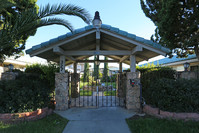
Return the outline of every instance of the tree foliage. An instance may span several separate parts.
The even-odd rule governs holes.
[[[99,70],[99,65],[96,65],[94,62],[94,67],[93,76],[96,81],[99,77],[103,76],[102,75]],[[94,56],[94,60],[97,60],[97,56]]]
[[[195,51],[195,53],[199,59],[199,52],[198,47],[199,43],[199,1],[197,0],[165,0],[140,0],[141,2],[141,6],[146,16],[150,18],[156,26],[155,34],[151,37],[151,39],[171,49],[173,53],[175,53],[180,57],[185,57],[189,54],[193,54]]]
[[[89,63],[85,63],[84,66],[84,71],[83,80],[84,82],[89,80]],[[86,60],[87,60],[87,59],[86,58]]]
[[[43,7],[40,7],[39,11],[37,10],[37,6],[35,6],[28,8],[24,8],[20,6],[20,4],[25,6],[23,7],[29,7],[32,1],[35,5],[35,1],[33,0],[24,1],[24,0],[13,2],[14,1],[10,1],[4,0],[7,4],[0,5],[1,24],[0,33],[0,59],[2,59],[6,56],[10,56],[18,54],[23,50],[25,49],[25,44],[27,39],[30,35],[34,35],[36,29],[40,27],[45,26],[56,24],[62,25],[69,29],[70,31],[74,31],[72,26],[68,21],[63,19],[59,17],[56,16],[59,15],[70,15],[79,17],[85,22],[88,24],[90,23],[90,16],[86,10],[78,6],[73,5],[69,4],[49,5],[49,4]],[[22,9],[18,8],[21,7]],[[30,1],[30,3],[27,2]],[[22,4],[25,3],[27,4]]]
[[[103,75],[103,79],[105,82],[106,78],[107,76],[108,78],[108,63],[106,61],[104,64]],[[108,58],[106,57],[104,57],[104,60],[108,60]]]

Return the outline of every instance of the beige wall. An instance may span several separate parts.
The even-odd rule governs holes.
[[[190,71],[190,68],[193,67],[198,66],[199,69],[199,61],[196,61],[196,59],[192,59],[194,60],[189,60],[181,62],[176,62],[168,64],[162,65],[164,66],[168,66],[173,68],[174,70],[179,71],[184,71],[184,64],[185,62],[189,62],[190,64],[190,66],[188,70]]]

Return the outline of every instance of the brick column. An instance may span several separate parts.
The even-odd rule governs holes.
[[[138,83],[140,83],[140,73],[138,72],[127,72],[126,79],[127,77],[126,84],[126,108],[129,109],[136,111],[140,111],[140,87]],[[135,84],[133,88],[130,83],[130,79],[133,79],[135,82]]]
[[[56,103],[55,110],[58,110],[63,111],[68,109],[68,91],[69,87],[68,82],[68,73],[56,73],[55,76],[55,99]]]

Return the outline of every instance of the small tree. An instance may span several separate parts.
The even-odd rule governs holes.
[[[83,80],[84,82],[89,80],[89,63],[85,63],[84,66],[84,71]],[[87,60],[87,59],[86,58],[86,60]]]
[[[93,75],[95,80],[97,80],[98,77],[99,79],[99,72],[100,74],[99,70],[99,66],[94,63],[94,70]],[[94,60],[97,60],[97,56],[94,56]]]
[[[105,81],[108,76],[109,76],[108,69],[108,63],[106,61],[104,64],[103,76],[102,81]],[[108,60],[108,58],[106,57],[103,59]]]

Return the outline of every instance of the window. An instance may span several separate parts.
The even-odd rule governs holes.
[[[199,71],[199,66],[191,66],[190,69],[190,71]]]

